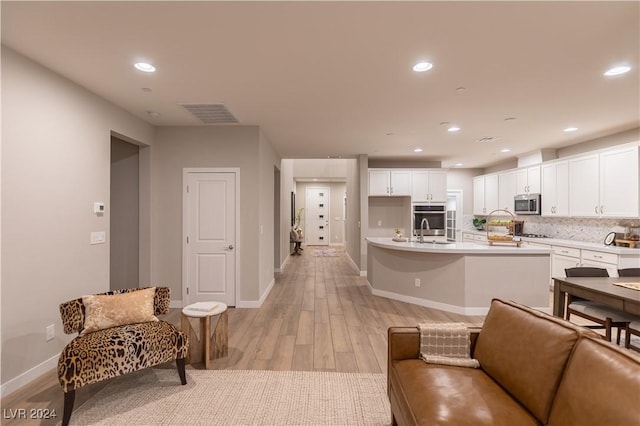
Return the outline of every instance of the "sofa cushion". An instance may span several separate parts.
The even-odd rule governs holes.
[[[566,364],[580,333],[578,328],[562,320],[515,303],[493,300],[478,339],[474,354],[484,371],[509,392],[513,397],[530,410],[540,422],[545,424]]]
[[[137,291],[126,293],[107,295],[90,295],[81,297],[85,308],[85,316],[84,325],[81,335],[95,331],[117,326],[152,321],[158,321],[154,314],[154,306],[155,286]]]
[[[584,337],[579,340],[571,357],[558,391],[549,419],[549,426],[556,426],[572,424],[584,426],[597,426],[606,425],[613,426],[640,425],[640,357],[628,350],[620,349],[600,339]]]
[[[390,385],[400,397],[391,401],[393,409],[394,404],[403,405],[393,412],[397,415],[413,415],[412,419],[398,419],[399,424],[449,425],[454,426],[474,425],[513,426],[539,425],[535,418],[481,370],[430,364],[415,359],[412,360],[393,361],[389,372]]]

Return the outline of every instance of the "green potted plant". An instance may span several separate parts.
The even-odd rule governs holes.
[[[486,219],[484,218],[475,218],[474,216],[473,223],[474,227],[478,230],[484,230],[484,226],[486,223]]]

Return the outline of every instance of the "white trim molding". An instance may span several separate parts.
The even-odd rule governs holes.
[[[57,354],[14,378],[9,380],[0,386],[0,397],[4,397],[16,391],[43,375],[52,370],[57,368],[58,360],[61,354]]]
[[[275,278],[273,278],[261,298],[257,301],[239,301],[236,307],[239,308],[260,308],[270,293],[270,292],[275,284]]]
[[[463,307],[414,297],[395,293],[382,290],[374,289],[367,280],[368,287],[373,295],[403,302],[409,303],[428,308],[436,309],[467,316],[482,316],[487,314],[489,310],[489,307]],[[532,309],[538,310],[548,314],[552,314],[551,307],[532,307]]]

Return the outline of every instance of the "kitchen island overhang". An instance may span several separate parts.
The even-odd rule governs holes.
[[[368,244],[367,259],[367,280],[373,294],[379,296],[464,315],[482,315],[487,314],[492,298],[500,298],[510,300],[550,313],[550,262],[551,250],[537,247],[519,247],[507,245],[494,246],[466,242],[445,244],[437,243],[395,242],[390,238],[366,238]]]

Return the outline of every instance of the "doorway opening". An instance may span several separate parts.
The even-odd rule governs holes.
[[[139,208],[139,147],[111,135],[110,199],[110,290],[115,290],[134,287],[138,287],[140,281],[139,272],[139,219],[140,215]]]

